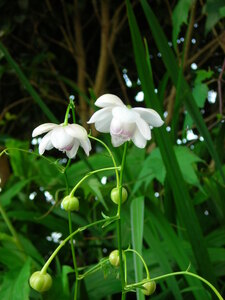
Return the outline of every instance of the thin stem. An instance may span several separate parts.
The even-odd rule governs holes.
[[[54,258],[58,253],[63,246],[73,237],[78,233],[83,231],[87,229],[96,225],[98,225],[105,222],[105,219],[103,219],[98,221],[97,221],[87,225],[79,228],[68,236],[66,236],[68,237],[61,242],[61,243],[55,250],[49,258],[43,267],[42,266],[41,273],[44,274],[46,273],[49,266]],[[114,216],[112,217],[111,217],[107,220],[117,220],[118,218],[118,216]]]
[[[0,203],[0,212],[2,216],[2,217],[6,224],[9,230],[13,237],[14,241],[17,246],[17,247],[24,255],[24,250],[20,242],[16,231],[13,226],[4,209],[1,205]]]
[[[119,217],[117,221],[117,240],[119,253],[120,263],[120,273],[122,288],[122,295],[121,299],[124,300],[126,299],[126,293],[124,293],[125,282],[124,269],[123,262],[122,243],[121,223],[120,215],[121,213],[122,195],[122,194],[123,174],[125,165],[128,142],[126,142],[124,146],[124,150],[122,159],[120,175],[119,186],[119,202],[118,207],[117,214]]]
[[[80,275],[79,276],[78,280],[81,280],[87,276],[97,271],[102,268],[103,265],[109,261],[109,258],[104,258],[106,259],[101,260],[98,264],[93,267],[89,269],[84,274]]]
[[[117,183],[117,187],[119,187],[119,175],[116,162],[115,161],[114,157],[111,151],[107,145],[102,141],[101,140],[90,135],[88,135],[88,137],[96,141],[97,141],[103,145],[108,152],[112,160],[113,164],[115,168],[116,179]]]
[[[117,171],[120,170],[120,167],[107,167],[109,168],[104,168],[92,171],[85,175],[74,187],[70,193],[70,196],[73,196],[78,187],[80,186],[82,182],[86,180],[87,178],[96,173],[104,171],[115,170]]]
[[[186,271],[179,271],[181,272],[176,272],[167,274],[153,278],[150,280],[143,280],[142,282],[134,283],[136,284],[131,284],[127,285],[125,289],[128,290],[138,287],[142,286],[143,284],[147,282],[160,280],[168,277],[182,275],[186,275],[194,277],[205,283],[207,285],[212,289],[218,298],[218,299],[223,300],[224,300],[223,298],[216,288],[209,282],[204,278],[196,274]]]
[[[136,254],[141,260],[143,264],[146,271],[147,279],[150,279],[150,276],[149,271],[147,265],[144,260],[143,258],[136,250],[132,249],[128,249],[123,252],[132,252]]]
[[[75,285],[74,300],[78,299],[77,298],[78,288],[78,277],[79,277],[77,265],[75,253],[75,250],[73,242],[73,238],[71,236],[70,242],[71,246],[71,250],[73,262],[75,274]],[[71,235],[73,231],[72,228],[71,212],[68,212],[69,229],[69,231],[70,235]]]
[[[68,125],[68,121],[69,113],[71,107],[70,103],[67,108],[64,120],[64,126]]]

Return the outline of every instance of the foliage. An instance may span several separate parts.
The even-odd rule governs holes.
[[[87,127],[86,122],[93,111],[93,101],[104,92],[121,94],[127,103],[137,107],[135,99],[139,92],[144,92],[144,102],[140,105],[157,110],[165,119],[165,126],[153,130],[153,138],[146,149],[139,149],[129,143],[123,182],[128,192],[128,198],[121,211],[122,249],[134,249],[144,257],[152,279],[168,273],[190,270],[210,281],[223,295],[225,272],[224,135],[224,109],[222,105],[224,94],[224,1],[176,1],[172,3],[161,1],[77,1],[41,2],[20,0],[12,4],[6,1],[1,2],[0,41],[0,82],[1,86],[0,141],[1,152],[0,161],[1,190],[0,197],[0,260],[1,264],[0,283],[0,299],[20,300],[31,299],[73,299],[75,286],[73,262],[69,243],[62,247],[48,270],[53,279],[53,287],[41,295],[30,288],[28,282],[30,275],[41,268],[54,250],[69,234],[67,213],[61,209],[61,201],[67,194],[63,171],[67,162],[64,156],[53,150],[44,156],[39,156],[37,147],[38,139],[31,140],[31,131],[42,122],[62,122],[69,96],[75,97],[76,114],[77,122]],[[119,268],[113,268],[105,258],[117,247],[117,223],[109,221],[103,229],[99,224],[75,235],[78,270],[84,275],[96,264],[100,267],[80,281],[78,299],[120,299],[121,288]],[[75,193],[79,200],[80,211],[71,213],[72,226],[74,230],[116,213],[116,206],[110,199],[110,194],[116,183],[115,171],[110,169],[102,173],[95,173],[84,181]],[[157,288],[151,299],[214,299],[213,292],[198,278],[180,275],[156,280]],[[100,143],[92,141],[93,150],[88,160],[79,149],[78,156],[66,170],[69,191],[90,171],[112,166],[111,158]],[[126,254],[127,284],[140,281],[147,275],[140,258],[129,250]],[[127,299],[145,299],[140,287],[127,294]],[[116,161],[120,166],[122,159],[122,149],[112,148]],[[109,135],[101,135],[101,139],[112,149]],[[216,102],[210,101],[212,93],[216,93]],[[91,132],[96,136],[94,128]]]

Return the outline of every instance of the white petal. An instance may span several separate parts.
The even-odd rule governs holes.
[[[139,114],[134,111],[133,110],[128,108],[125,106],[123,107],[116,107],[112,109],[112,113],[113,117],[114,117],[120,120],[121,122],[126,123],[135,123],[136,118],[139,118]]]
[[[160,116],[155,110],[146,108],[135,108],[131,109],[133,110],[138,113],[139,113],[142,118],[150,125],[154,127],[158,127],[162,126],[164,122],[161,118]]]
[[[140,148],[145,148],[147,141],[143,136],[137,128],[132,138],[132,140],[137,147]]]
[[[150,128],[148,124],[140,117],[136,119],[136,124],[139,130],[142,135],[146,140],[150,140],[151,136],[150,132]]]
[[[88,138],[85,140],[80,140],[81,147],[83,148],[87,156],[89,156],[89,153],[91,149],[91,144],[89,139]]]
[[[68,135],[65,129],[65,127],[61,126],[59,126],[51,131],[51,141],[54,147],[62,151],[69,151],[73,146],[75,138],[70,135]]]
[[[59,125],[52,123],[45,123],[41,125],[40,125],[34,129],[32,133],[32,137],[35,137],[42,134],[47,132],[53,129],[58,126],[59,126]]]
[[[54,147],[53,146],[50,139],[51,137],[51,132],[50,132],[46,134],[42,139],[39,145],[39,154],[42,155],[45,151],[46,150],[50,150]]]
[[[107,133],[110,132],[110,125],[112,120],[112,116],[111,118],[107,118],[101,121],[97,121],[95,124],[95,126],[96,130],[103,133]]]
[[[68,124],[68,125],[63,127],[68,135],[69,135],[74,138],[76,138],[80,140],[83,139],[84,141],[87,137],[87,132],[85,128],[80,125],[76,124]]]
[[[95,123],[95,122],[110,118],[112,118],[112,108],[110,107],[105,107],[107,108],[103,108],[95,112],[87,123],[89,124],[91,123]]]
[[[75,157],[77,153],[79,146],[79,142],[74,140],[74,143],[72,149],[68,151],[66,151],[66,155],[67,155],[69,159],[70,157],[70,159]]]
[[[112,135],[111,137],[111,141],[114,147],[118,147],[123,144],[123,143],[127,141],[127,140],[120,136],[116,136]]]
[[[121,106],[121,107],[125,106],[121,99],[115,95],[111,94],[105,94],[101,96],[96,100],[95,105],[99,107],[108,107]]]

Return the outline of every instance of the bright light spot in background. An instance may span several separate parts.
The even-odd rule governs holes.
[[[196,44],[196,39],[192,38],[194,39],[191,40],[192,44]]]
[[[59,243],[61,242],[60,238],[62,237],[62,233],[56,232],[52,232],[51,235],[46,237],[47,240],[49,241],[53,241],[55,243]]]
[[[180,44],[181,43],[180,39],[177,39],[177,44]]]
[[[101,182],[104,186],[107,182],[107,177],[105,176],[104,175],[101,179]]]
[[[186,143],[187,141],[184,137],[182,140],[183,143]]]
[[[127,86],[128,87],[132,87],[132,83],[127,74],[127,69],[123,69],[122,73],[123,71],[123,77]]]
[[[169,40],[168,44],[171,48],[172,46],[172,42],[170,41]]]
[[[198,68],[196,63],[192,63],[191,65],[191,69],[196,70]]]
[[[135,97],[135,99],[137,102],[141,102],[144,101],[144,94],[141,90],[140,93],[139,91]]]
[[[35,196],[36,198],[37,193],[36,192],[32,192],[29,196],[29,198],[31,201],[34,200]]]
[[[158,92],[158,89],[154,89],[154,91],[157,95]]]
[[[107,248],[103,248],[102,252],[103,250],[103,253],[107,254],[106,253],[108,252]]]
[[[177,139],[177,143],[178,145],[182,144],[182,141],[179,139]]]
[[[67,158],[62,158],[64,159],[61,159],[57,162],[62,165],[67,163],[68,159],[67,161]]]
[[[204,213],[207,217],[209,215],[209,211],[207,210],[205,210]]]
[[[194,133],[192,129],[191,129],[187,131],[187,136],[186,136],[188,141],[197,139],[199,137],[195,134]]]
[[[157,55],[160,59],[162,56],[162,55],[159,51],[159,53],[157,53]]]
[[[165,119],[168,115],[168,112],[166,110],[163,114],[163,115]]]
[[[157,199],[159,197],[159,193],[157,192],[156,191],[154,195]]]
[[[191,145],[190,148],[192,151],[194,149],[194,145]]]
[[[216,102],[217,92],[213,91],[215,90],[210,90],[208,93],[208,102],[211,103],[215,103]]]
[[[184,37],[181,37],[180,40],[182,42],[184,42]]]
[[[171,131],[171,127],[169,126],[167,126],[166,129],[167,132],[170,132]]]
[[[198,28],[198,24],[196,22],[194,25],[194,28]]]
[[[50,202],[53,206],[55,203],[55,202],[52,195],[47,191],[45,191],[44,194],[47,202]]]
[[[141,82],[139,78],[137,80],[137,85],[141,85]]]
[[[204,141],[204,139],[201,135],[199,138],[200,141]]]

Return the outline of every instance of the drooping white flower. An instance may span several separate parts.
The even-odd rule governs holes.
[[[47,133],[42,139],[39,145],[39,154],[42,155],[46,150],[50,150],[54,147],[60,151],[65,152],[70,159],[75,157],[80,145],[88,156],[91,149],[91,144],[86,131],[83,127],[77,124],[67,124],[69,125],[60,124],[60,125],[52,123],[45,123],[35,128],[32,133],[32,137],[35,137],[44,133]]]
[[[154,127],[158,127],[162,126],[164,122],[156,111],[152,109],[146,108],[137,107],[133,108],[129,108],[124,104],[120,98],[115,95],[111,94],[104,94],[96,100],[95,105],[101,108],[101,109],[94,113],[88,122],[89,124],[94,123],[97,130],[104,133],[110,132],[111,136],[113,147],[117,147],[123,144],[124,142],[132,140],[137,147],[142,148],[146,147],[147,140],[151,140],[151,131],[150,126]]]

